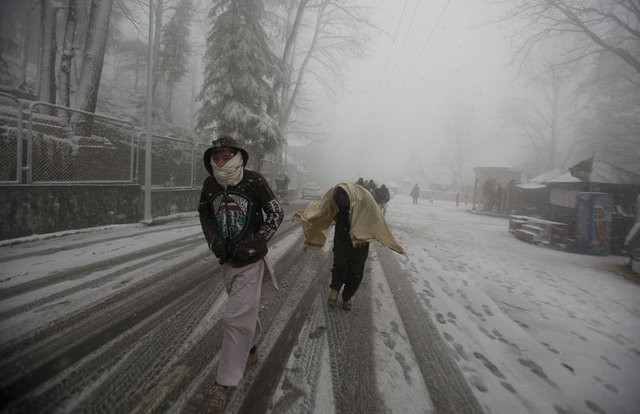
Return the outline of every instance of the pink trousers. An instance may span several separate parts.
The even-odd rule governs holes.
[[[244,373],[246,363],[251,347],[257,344],[261,330],[261,324],[258,316],[261,296],[273,292],[277,289],[270,267],[265,258],[255,263],[239,268],[234,268],[227,264],[223,265],[223,277],[228,298],[222,319],[223,323],[223,338],[219,365],[216,380],[218,384],[226,386],[237,386]]]

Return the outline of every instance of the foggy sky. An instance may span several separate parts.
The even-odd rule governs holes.
[[[508,65],[512,55],[508,37],[509,29],[486,23],[496,18],[482,1],[450,1],[435,30],[434,27],[448,0],[429,1],[409,0],[395,41],[388,35],[378,35],[369,46],[366,58],[353,64],[346,78],[346,89],[337,103],[318,92],[316,109],[321,125],[329,131],[329,136],[323,146],[331,167],[328,171],[330,181],[348,180],[358,176],[369,177],[381,182],[397,179],[413,154],[422,161],[423,167],[435,181],[447,183],[452,168],[451,151],[448,143],[454,108],[463,108],[462,119],[467,121],[470,134],[465,174],[471,175],[473,166],[483,163],[504,162],[510,158],[511,145],[500,144],[501,152],[486,140],[505,140],[499,113],[505,92],[509,90],[515,78],[514,69]],[[374,12],[374,20],[390,35],[396,33],[404,1],[392,0],[379,0]]]

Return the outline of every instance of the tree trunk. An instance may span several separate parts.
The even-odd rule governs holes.
[[[25,20],[23,39],[21,54],[19,85],[19,88],[27,90],[27,72],[29,52],[29,46],[31,38],[31,27],[32,21],[31,17],[32,9],[34,8],[36,0],[30,0],[27,7],[25,15]],[[34,91],[28,91],[32,93]]]
[[[272,90],[271,99],[274,100],[280,95],[281,103],[277,107],[277,115],[275,102],[270,102],[266,112],[277,119],[279,129],[283,140],[276,146],[275,153],[277,162],[282,164],[283,158],[283,147],[287,133],[286,129],[288,124],[290,111],[287,110],[287,105],[292,102],[288,98],[293,95],[291,91],[292,63],[294,52],[304,13],[310,0],[302,0],[298,5],[286,42],[279,66],[280,70],[276,77]]]
[[[272,90],[272,97],[273,99],[280,94],[288,93],[287,89],[285,85],[289,84],[291,75],[290,59],[295,45],[306,6],[309,0],[302,0],[297,7],[295,16],[290,29],[289,30],[282,56],[279,65],[280,70],[276,77]],[[277,116],[275,102],[271,101],[268,108],[267,113],[272,116]]]
[[[174,90],[174,86],[172,85],[168,85],[167,98],[167,105],[165,110],[164,113],[168,118],[170,121],[172,118],[172,110],[171,112],[173,94]]]
[[[62,53],[60,61],[59,78],[59,104],[70,108],[70,85],[72,62],[74,55],[74,51],[73,47],[77,20],[77,11],[76,0],[69,0],[68,4],[67,15]],[[60,114],[61,121],[66,124],[68,122],[69,114],[66,110]]]
[[[43,0],[41,4],[42,28],[39,73],[39,83],[38,96],[41,101],[52,103],[56,103],[55,74],[56,44],[56,10],[52,0]]]
[[[318,7],[316,18],[316,23],[313,37],[310,44],[309,49],[300,66],[295,84],[295,86],[287,99],[283,95],[283,104],[280,112],[281,116],[279,120],[279,126],[284,132],[288,123],[301,87],[306,70],[310,60],[315,50],[323,21],[324,17],[324,13],[328,4],[328,1],[323,1]]]
[[[81,71],[80,81],[76,95],[75,103],[75,107],[81,110],[89,112],[95,112],[99,87],[103,65],[111,12],[113,0],[92,0],[91,8],[89,18],[89,29],[87,33],[84,56]]]
[[[89,12],[91,5],[90,1],[84,0],[76,3],[77,15],[76,32],[80,35],[75,37],[74,51],[75,50],[85,51],[85,43],[87,39],[87,33],[90,27],[89,20]],[[71,73],[72,77],[72,85],[77,90],[82,72],[82,65],[84,57],[83,53],[75,54],[73,61],[73,69]]]

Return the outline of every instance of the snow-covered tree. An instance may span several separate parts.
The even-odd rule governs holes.
[[[173,91],[175,84],[183,78],[188,70],[188,58],[190,54],[189,26],[193,9],[191,0],[181,0],[176,7],[174,14],[164,28],[161,46],[162,50],[160,55],[159,70],[165,77],[167,83],[168,93],[168,104],[166,113],[170,111],[172,100]]]
[[[198,98],[203,103],[198,113],[197,128],[210,135],[229,134],[244,143],[256,154],[255,159],[260,160],[265,153],[271,151],[280,139],[276,121],[267,114],[267,104],[272,101],[271,82],[276,72],[277,60],[267,43],[267,37],[261,24],[263,9],[262,0],[222,0],[214,3],[209,16],[213,22],[207,39],[207,48],[205,56],[205,69],[203,86]]]

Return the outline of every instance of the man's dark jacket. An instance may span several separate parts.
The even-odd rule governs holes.
[[[275,233],[283,219],[284,213],[273,192],[263,176],[256,172],[245,169],[242,180],[236,185],[225,188],[215,180],[209,160],[205,157],[205,166],[210,174],[204,181],[200,199],[199,210],[200,220],[203,232],[209,246],[221,263],[227,262],[234,267],[241,267],[258,261],[267,254],[267,242]]]

